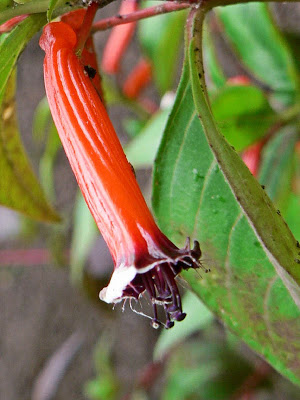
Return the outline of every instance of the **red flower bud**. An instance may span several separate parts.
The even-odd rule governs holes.
[[[228,84],[232,85],[249,86],[251,83],[251,81],[249,77],[245,75],[238,75],[228,78],[227,83]]]
[[[101,66],[104,72],[111,74],[115,74],[119,71],[121,59],[129,44],[134,33],[136,25],[136,22],[130,22],[130,23],[119,25],[113,28],[106,44],[105,48],[103,52],[102,62]],[[119,12],[120,18],[122,18],[122,15],[130,14],[138,9],[137,0],[122,0],[121,5]]]
[[[151,80],[152,76],[152,66],[150,62],[143,58],[142,58],[134,68],[129,75],[124,83],[123,88],[123,92],[127,97],[132,99],[137,98],[142,90],[148,85]]]
[[[115,263],[115,268],[109,285],[100,292],[100,298],[109,303],[115,303],[127,298],[137,299],[146,289],[152,301],[154,313],[152,325],[158,328],[157,304],[164,307],[166,318],[165,326],[168,328],[174,325],[173,319],[179,321],[185,317],[181,305],[180,295],[174,278],[182,269],[197,268],[201,266],[199,260],[201,253],[198,242],[194,241],[194,247],[191,251],[188,243],[184,249],[178,249],[158,228],[146,204],[138,185],[131,167],[127,160],[104,106],[74,52],[76,41],[76,35],[71,27],[62,22],[46,24],[39,43],[46,53],[44,65],[45,87],[52,115],[68,158],[82,192],[93,216],[109,248]]]
[[[20,15],[12,18],[4,23],[0,25],[0,33],[3,33],[8,32],[12,29],[18,24],[25,19],[28,15],[29,14],[23,14],[25,15]]]
[[[266,142],[262,140],[262,141],[256,143],[248,147],[242,154],[242,159],[249,169],[252,174],[256,177],[259,169],[259,167],[261,156],[261,152],[263,147],[265,143]]]

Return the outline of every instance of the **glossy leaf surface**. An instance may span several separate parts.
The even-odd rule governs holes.
[[[275,368],[296,383],[300,383],[300,368],[297,362],[300,352],[298,334],[300,328],[299,297],[299,288],[295,281],[298,276],[299,266],[294,260],[297,256],[296,242],[262,190],[237,155],[217,131],[200,86],[198,74],[192,61],[190,82],[189,65],[186,63],[174,106],[168,121],[155,166],[153,206],[162,229],[179,245],[183,244],[186,236],[198,239],[202,247],[204,260],[208,260],[212,272],[201,279],[193,273],[184,275],[194,290],[201,298],[227,325],[235,333],[269,361]],[[292,268],[295,278],[293,280],[284,268]],[[280,256],[272,244],[276,243],[281,254],[281,260],[274,259]],[[198,110],[195,109],[191,84],[192,80],[194,88],[194,95]],[[259,218],[264,217],[259,227]],[[202,124],[198,117],[200,112]],[[194,53],[191,48],[191,58]]]

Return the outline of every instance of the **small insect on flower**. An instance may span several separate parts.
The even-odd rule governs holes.
[[[110,284],[100,292],[100,298],[109,303],[116,303],[126,299],[138,299],[145,291],[149,294],[153,308],[152,326],[156,328],[163,324],[167,329],[173,326],[175,321],[182,321],[185,316],[175,278],[182,270],[201,267],[199,260],[201,254],[199,243],[195,240],[193,249],[190,248],[189,240],[183,249],[177,248],[158,228],[148,208],[137,183],[134,173],[126,157],[104,106],[90,79],[84,71],[84,67],[75,54],[76,35],[70,26],[62,22],[54,22],[45,26],[40,42],[41,47],[46,53],[44,64],[44,74],[46,91],[52,115],[69,161],[90,210],[111,252],[115,265]],[[165,314],[164,324],[158,320],[157,306],[161,306]]]

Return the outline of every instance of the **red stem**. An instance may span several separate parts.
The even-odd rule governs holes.
[[[92,2],[87,9],[82,25],[82,26],[77,36],[78,40],[76,48],[76,52],[77,54],[81,54],[87,39],[89,36],[94,18],[99,6],[97,2]]]
[[[126,15],[120,15],[103,19],[95,23],[92,27],[92,32],[102,31],[113,27],[119,25],[140,20],[141,19],[147,18],[162,14],[185,9],[192,7],[192,5],[188,3],[165,3],[160,5],[143,9]]]

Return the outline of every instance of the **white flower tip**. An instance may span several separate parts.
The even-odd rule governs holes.
[[[120,302],[123,298],[123,293],[125,289],[128,285],[135,277],[137,272],[135,266],[129,266],[131,267],[121,265],[120,267],[116,268],[112,275],[109,285],[101,290],[99,294],[99,298],[103,301],[107,303],[115,303]]]

